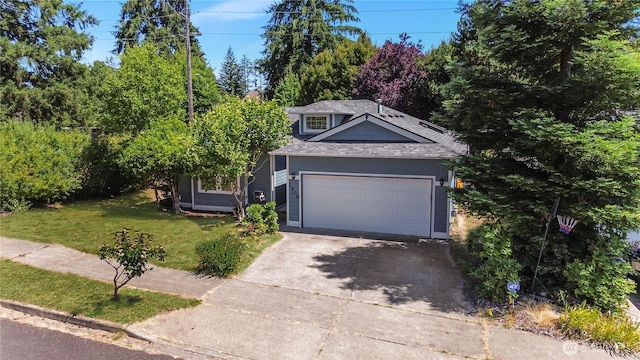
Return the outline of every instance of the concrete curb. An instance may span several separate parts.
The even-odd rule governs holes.
[[[151,337],[128,330],[126,326],[108,321],[90,318],[82,316],[78,316],[51,309],[44,308],[36,305],[28,304],[4,299],[0,299],[0,306],[13,310],[36,316],[50,319],[88,328],[115,333],[122,332],[132,338],[149,342],[155,342],[155,340]]]

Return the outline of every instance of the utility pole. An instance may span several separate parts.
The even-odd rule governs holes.
[[[186,51],[187,83],[188,110],[188,116],[189,124],[193,123],[194,114],[193,97],[192,71],[191,64],[191,52],[190,29],[190,19],[189,0],[185,0],[185,7],[186,47]]]

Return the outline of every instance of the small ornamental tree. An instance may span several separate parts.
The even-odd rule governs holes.
[[[165,260],[166,253],[162,245],[153,248],[149,245],[152,240],[152,235],[147,233],[138,233],[137,231],[133,240],[128,229],[124,229],[115,233],[114,240],[114,244],[110,246],[105,244],[101,245],[99,252],[100,259],[106,262],[115,269],[115,275],[113,279],[114,289],[113,296],[113,300],[118,300],[118,290],[135,277],[139,277],[148,270],[153,269],[147,266],[149,259]]]

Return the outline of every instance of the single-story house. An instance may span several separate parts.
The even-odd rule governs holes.
[[[465,153],[468,148],[458,142],[444,128],[369,100],[326,100],[303,106],[286,108],[292,123],[293,135],[291,141],[285,146],[269,153],[269,161],[255,173],[255,180],[248,186],[249,202],[257,201],[262,193],[266,200],[273,200],[286,209],[286,224],[290,227],[335,229],[410,235],[446,239],[448,235],[452,204],[444,188],[456,182],[452,173],[443,162]],[[205,190],[197,179],[186,179],[182,187],[181,206],[198,210],[231,211],[230,193],[222,188]]]

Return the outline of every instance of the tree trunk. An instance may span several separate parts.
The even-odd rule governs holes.
[[[569,45],[563,49],[560,54],[560,70],[563,84],[570,80],[571,74],[572,65],[571,61],[573,58],[573,50],[571,45]]]
[[[156,204],[158,209],[161,209],[160,199],[156,183],[155,179],[152,183],[152,185],[154,192]]]
[[[177,214],[181,214],[182,212],[180,205],[180,196],[179,192],[180,184],[180,179],[175,179],[175,178],[171,180],[171,194],[173,205],[174,212]]]

